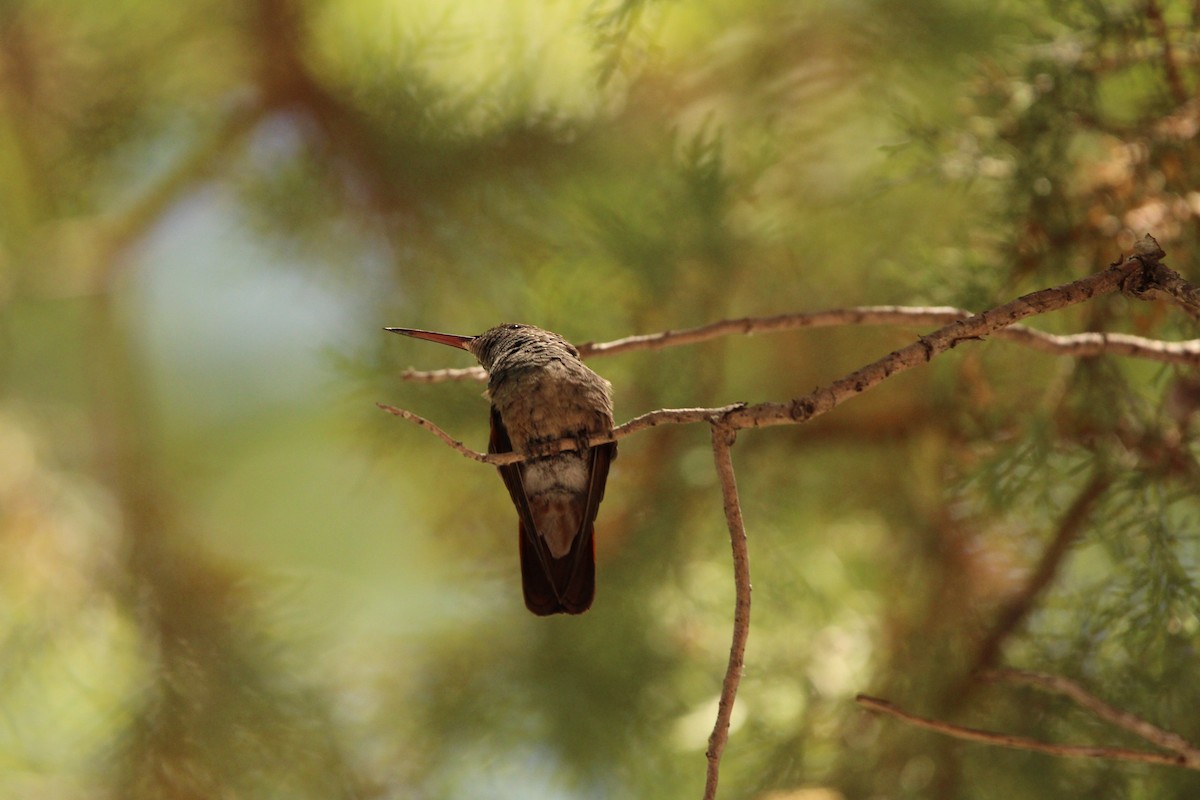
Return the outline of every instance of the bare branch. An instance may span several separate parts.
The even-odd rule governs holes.
[[[973,312],[949,306],[925,307],[888,306],[865,306],[720,321],[695,328],[627,337],[603,343],[585,343],[577,347],[584,358],[700,343],[731,335],[750,335],[813,328],[852,326],[896,326],[943,325],[973,317]],[[1169,342],[1120,333],[1088,332],[1070,335],[1055,335],[1017,324],[996,331],[992,336],[1051,354],[1078,357],[1104,355],[1120,355],[1167,363],[1200,366],[1200,339],[1180,342]],[[404,372],[406,379],[442,373],[418,373]],[[443,380],[456,378],[448,375]]]
[[[1181,755],[1167,755],[1117,747],[1055,744],[1025,737],[986,731],[914,715],[883,699],[860,694],[856,698],[857,703],[867,709],[895,717],[912,725],[959,739],[995,746],[1043,753],[1048,755],[1072,758],[1093,758],[1136,762],[1193,769],[1200,768]]]
[[[602,343],[585,343],[578,346],[582,359],[701,343],[732,335],[751,335],[804,329],[850,326],[899,326],[942,325],[972,317],[973,312],[952,307],[861,306],[812,312],[800,312],[767,317],[750,317],[721,321],[695,328],[633,336]],[[1115,355],[1180,365],[1200,366],[1200,339],[1172,342],[1121,333],[1089,332],[1066,335],[1056,335],[1017,324],[995,331],[994,338],[1012,342],[1049,354],[1076,357]],[[410,369],[401,372],[401,378],[407,382],[428,384],[458,381],[484,382],[487,377],[483,369],[479,366],[426,371]]]
[[[403,371],[400,376],[402,380],[413,383],[432,384],[447,382],[468,381],[483,382],[487,380],[487,372],[480,366],[462,368],[451,368],[428,371],[409,369]]]
[[[1157,260],[1148,255],[1138,254],[1125,259],[1106,270],[1068,284],[1027,294],[1008,303],[966,319],[953,322],[823,388],[785,403],[759,403],[731,413],[723,420],[737,429],[803,422],[825,413],[845,401],[877,385],[893,375],[924,364],[964,341],[981,339],[1026,317],[1067,307],[1126,287],[1131,277],[1149,271],[1148,264],[1157,264]]]
[[[1027,738],[983,731],[914,715],[904,711],[888,701],[860,694],[855,701],[871,710],[892,715],[911,724],[957,738],[999,746],[1030,750],[1063,757],[1088,757],[1141,762],[1200,770],[1200,747],[1178,734],[1162,729],[1130,712],[1115,707],[1096,697],[1073,680],[1060,676],[1022,670],[1003,669],[982,671],[977,675],[984,680],[1030,686],[1065,696],[1106,722],[1138,736],[1152,745],[1174,753],[1169,755],[1122,748],[1086,745],[1057,745]],[[1098,475],[1076,502],[1076,507],[1088,504],[1086,498],[1093,492],[1103,491],[1104,478]]]
[[[671,330],[649,334],[631,336],[603,343],[585,343],[578,346],[582,358],[601,356],[701,343],[726,336],[771,333],[810,328],[838,327],[852,325],[870,326],[936,324],[970,316],[970,313],[951,307],[909,307],[885,305],[855,307],[809,312],[792,313],[763,317],[748,317],[720,321],[697,327],[675,331]]]
[[[457,452],[474,461],[498,466],[521,462],[579,448],[580,443],[578,439],[567,438],[540,444],[525,453],[483,453],[472,450],[431,421],[408,410],[377,402],[377,408],[413,423],[435,435]],[[594,434],[585,441],[588,447],[621,439],[643,430],[665,424],[691,424],[701,422],[714,422],[727,413],[742,408],[744,404],[735,404],[727,406],[714,408],[671,409],[661,409],[636,417],[613,429],[612,434]]]
[[[1120,355],[1173,364],[1200,366],[1200,339],[1170,342],[1119,333],[1091,332],[1058,336],[1014,323],[1018,319],[1072,305],[1118,289],[1140,298],[1154,290],[1163,291],[1191,309],[1200,309],[1200,290],[1157,261],[1164,255],[1156,246],[1140,243],[1135,254],[1103,272],[1066,285],[1034,293],[979,315],[954,307],[866,306],[725,320],[693,328],[633,336],[602,343],[585,343],[577,346],[582,359],[700,343],[731,335],[750,335],[802,329],[848,326],[907,326],[939,324],[945,327],[918,342],[922,356],[925,342],[931,342],[961,323],[967,326],[954,333],[947,346],[952,347],[962,340],[989,336],[1018,343],[1046,353],[1076,357],[1104,355]],[[486,381],[486,372],[479,366],[429,371],[408,369],[400,375],[407,382]]]
[[[614,429],[614,438],[621,438],[643,430],[667,424],[693,424],[703,422],[714,422],[735,411],[745,407],[745,403],[736,403],[727,406],[708,408],[663,409],[648,412],[632,419]]]
[[[1200,770],[1200,747],[1177,734],[1164,730],[1129,712],[1113,707],[1093,695],[1077,683],[1065,677],[1021,670],[1004,669],[988,671],[980,674],[984,679],[1031,686],[1064,695],[1110,724],[1130,732],[1158,747],[1175,752],[1183,759],[1179,765]]]
[[[491,455],[476,452],[467,447],[460,441],[455,439],[434,423],[410,411],[377,402],[377,407],[389,413],[413,423],[433,433],[462,455],[481,463],[497,463]]]
[[[721,484],[724,509],[731,541],[735,589],[735,607],[732,639],[729,658],[720,696],[716,721],[706,750],[707,768],[704,799],[711,800],[716,797],[721,757],[727,742],[732,711],[744,666],[744,655],[750,627],[751,588],[747,542],[731,455],[731,447],[736,437],[736,431],[714,423],[711,430],[715,465]]]
[[[1180,297],[1194,297],[1200,309],[1200,291],[1157,261],[1164,255],[1154,240],[1147,236],[1130,256],[1103,271],[1065,285],[1033,292],[983,313],[955,321],[814,392],[783,403],[734,404],[726,407],[659,410],[640,415],[614,430],[612,437],[593,437],[591,444],[616,440],[640,430],[664,424],[688,424],[719,421],[724,426],[737,430],[805,422],[830,410],[896,374],[924,364],[963,341],[980,340],[1010,326],[1026,317],[1059,309],[1119,290],[1140,297],[1158,287]],[[547,445],[526,456],[550,454],[575,448],[576,444],[565,440]],[[1113,334],[1097,334],[1104,338],[1087,343],[1077,342],[1072,346],[1097,347],[1103,342],[1118,341]],[[475,452],[468,457],[488,463],[501,463]],[[440,430],[424,419],[417,423],[436,433]],[[1054,340],[1030,332],[1022,335],[1048,342]],[[449,442],[455,441],[443,432],[437,434]],[[945,313],[958,313],[953,309],[939,309]],[[524,459],[515,456],[510,463]],[[1125,340],[1123,346],[1136,344]],[[877,309],[880,314],[892,313]]]
[[[1106,355],[1117,355],[1170,364],[1200,366],[1200,339],[1173,342],[1157,340],[1121,333],[1089,332],[1067,335],[1054,335],[1020,325],[1015,325],[995,332],[994,337],[1008,341],[1016,342],[1045,353],[1079,358]]]

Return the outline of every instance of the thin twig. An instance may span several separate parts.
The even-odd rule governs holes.
[[[582,357],[601,356],[701,343],[730,335],[749,335],[780,332],[802,329],[848,326],[914,325],[946,322],[971,314],[952,307],[909,307],[885,305],[855,307],[723,320],[692,328],[629,336],[608,342],[580,344],[578,348]]]
[[[433,384],[447,382],[466,381],[483,382],[487,380],[487,372],[480,366],[463,368],[448,368],[428,371],[411,369],[407,369],[401,372],[400,376],[402,380],[412,383]]]
[[[986,671],[980,675],[983,679],[1031,686],[1064,695],[1108,723],[1132,733],[1158,747],[1175,752],[1184,759],[1181,765],[1200,770],[1200,748],[1180,735],[1164,730],[1129,712],[1114,707],[1099,699],[1077,683],[1065,677],[1021,670],[1004,669]]]
[[[702,422],[712,423],[728,414],[746,407],[745,403],[734,403],[726,406],[707,408],[661,409],[645,413],[626,422],[614,429],[614,438],[621,438],[643,430],[667,424],[694,424]]]
[[[714,460],[722,491],[724,510],[730,535],[735,585],[735,607],[732,638],[728,663],[722,687],[715,724],[706,751],[707,767],[704,800],[713,800],[716,796],[721,758],[728,739],[731,715],[744,667],[744,655],[750,627],[751,587],[747,541],[731,454],[731,447],[736,437],[736,431],[714,423],[712,430]]]
[[[750,335],[806,329],[852,326],[895,326],[942,325],[972,317],[972,312],[952,307],[862,306],[809,312],[799,312],[780,315],[723,320],[695,328],[626,337],[608,342],[577,345],[582,359],[695,344],[733,335]],[[1019,344],[1044,353],[1072,357],[1115,355],[1177,365],[1200,366],[1200,339],[1171,342],[1122,333],[1096,332],[1056,335],[1017,324],[993,332],[994,338]],[[426,384],[459,381],[484,382],[487,377],[483,368],[476,366],[425,371],[413,369],[403,371],[400,377],[407,382]]]
[[[947,325],[983,317],[966,310],[948,306],[914,307],[887,305],[854,307],[723,320],[693,328],[631,336],[607,342],[579,344],[581,359],[694,344],[732,335],[750,335],[806,329],[851,326],[886,326]],[[1097,332],[1055,335],[1008,321],[984,333],[972,334],[969,338],[991,337],[1013,342],[1047,353],[1072,357],[1117,355],[1179,365],[1200,366],[1200,339],[1172,342],[1121,333]],[[1077,282],[1026,296],[1001,309],[1040,295],[1051,299],[1094,286],[1095,293],[1032,312],[1043,313],[1120,288],[1139,297],[1157,288],[1190,307],[1200,308],[1200,291],[1154,258],[1147,264],[1138,259],[1146,254],[1139,252],[1110,269]],[[409,369],[400,374],[404,381],[418,383],[486,380],[486,373],[480,366],[426,371]],[[1141,266],[1145,267],[1136,285],[1099,286],[1111,282],[1113,269],[1131,272]],[[997,316],[998,308],[986,313]]]
[[[653,350],[700,343],[731,335],[750,335],[807,329],[852,326],[894,326],[943,325],[973,317],[973,312],[949,306],[917,307],[886,305],[882,306],[864,306],[725,320],[689,329],[633,336],[602,343],[585,343],[578,346],[582,358],[612,355],[643,350]],[[1068,335],[1057,335],[1020,325],[1013,325],[994,332],[993,337],[1021,344],[1046,353],[1075,357],[1109,354],[1141,358],[1154,361],[1200,366],[1200,339],[1180,342],[1169,342],[1120,333],[1090,332]],[[460,379],[453,370],[438,371],[441,380]],[[406,378],[421,380],[428,374],[411,371],[405,373]],[[464,370],[460,378],[473,379],[475,375]]]
[[[431,421],[408,410],[381,403],[376,403],[378,408],[415,424],[433,434],[462,455],[477,462],[500,466],[521,462],[580,448],[580,440],[571,438],[562,439],[540,444],[524,453],[483,453],[472,450]],[[745,404],[735,404],[716,408],[662,409],[644,414],[614,428],[610,434],[593,434],[586,441],[586,447],[616,441],[643,430],[666,424],[691,424],[699,422],[713,422],[731,411],[741,408]]]
[[[1056,335],[1019,325],[1015,325],[996,332],[993,337],[1022,344],[1036,350],[1050,354],[1079,358],[1106,355],[1124,356],[1168,364],[1200,366],[1200,339],[1173,342],[1152,339],[1128,334],[1104,332],[1088,332],[1065,335]]]
[[[1199,768],[1182,755],[1167,755],[1117,747],[1055,744],[1025,737],[981,730],[914,715],[883,699],[860,694],[856,698],[857,703],[867,709],[895,717],[912,725],[959,739],[996,746],[1042,753],[1053,756],[1073,758],[1093,758],[1136,762],[1193,769]]]
[[[499,464],[495,456],[476,452],[467,447],[460,441],[455,439],[434,423],[408,410],[377,402],[377,407],[389,413],[413,423],[431,432],[459,453],[477,462]]]

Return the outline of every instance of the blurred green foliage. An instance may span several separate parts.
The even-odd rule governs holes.
[[[406,384],[404,367],[468,366],[467,357],[382,335],[384,324],[476,333],[506,319],[537,323],[582,343],[742,316],[865,304],[956,305],[977,309],[1098,270],[1151,231],[1176,269],[1195,276],[1200,211],[1195,6],[1181,1],[837,2],[222,0],[9,0],[0,12],[0,791],[13,798],[666,798],[699,796],[734,607],[728,543],[706,430],[664,427],[622,441],[598,524],[599,592],[583,618],[532,618],[519,601],[514,514],[497,477],[374,407],[377,400],[411,408],[482,449],[487,415],[478,384]],[[1107,700],[1196,741],[1198,689],[1196,382],[1190,371],[1106,358],[1057,359],[997,341],[970,343],[803,427],[743,433],[734,451],[751,546],[755,618],[721,783],[723,796],[782,800],[1196,796],[1200,778],[1159,767],[1059,759],[952,742],[859,712],[852,697],[865,691],[962,723],[1072,743],[1140,743],[1052,695],[968,681],[971,668],[1002,663],[1075,677]],[[619,420],[653,409],[795,397],[910,341],[916,332],[849,328],[732,339],[593,362],[614,383]],[[1033,321],[1049,331],[1114,330],[1167,339],[1191,336],[1195,322],[1168,306],[1115,297]],[[1048,588],[998,636],[997,627],[1088,486],[1100,487]]]

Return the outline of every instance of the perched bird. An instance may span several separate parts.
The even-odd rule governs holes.
[[[616,442],[587,446],[588,436],[610,433],[614,425],[610,383],[582,364],[577,349],[557,334],[530,325],[510,323],[497,326],[475,337],[404,328],[385,328],[392,332],[464,349],[473,354],[488,373],[488,395],[491,403],[489,453],[526,452],[532,447],[568,437],[579,441],[578,449],[498,467],[519,517],[519,548],[525,604],[536,615],[581,614],[591,606],[595,587],[594,521],[604,493],[610,462],[616,457]]]

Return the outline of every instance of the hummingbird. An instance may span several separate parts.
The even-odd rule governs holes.
[[[610,463],[616,456],[616,442],[587,446],[589,436],[611,433],[614,422],[610,383],[583,364],[577,349],[558,334],[527,324],[505,323],[472,337],[414,329],[389,327],[384,330],[465,350],[473,354],[488,374],[487,395],[491,403],[488,453],[525,452],[539,445],[570,437],[579,443],[576,449],[498,467],[518,515],[518,538],[524,600],[528,609],[538,616],[585,613],[593,601],[595,578],[594,523],[605,489]]]

